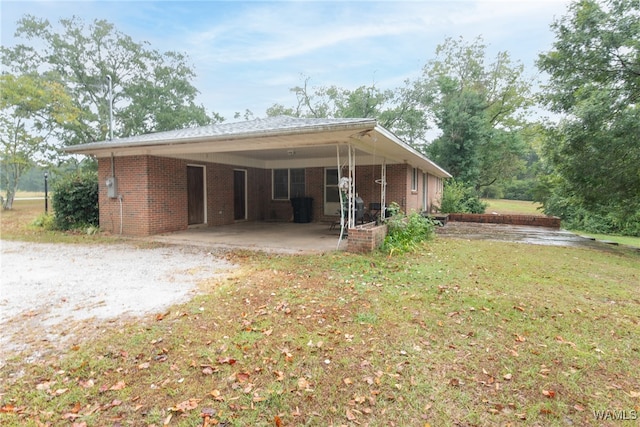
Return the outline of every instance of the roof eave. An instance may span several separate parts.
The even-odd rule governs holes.
[[[317,133],[327,131],[353,130],[354,132],[376,128],[377,124],[375,119],[364,121],[352,123],[325,124],[283,129],[275,129],[243,132],[231,134],[225,134],[179,138],[172,138],[160,140],[143,141],[128,143],[124,140],[108,141],[97,142],[63,147],[63,150],[75,154],[96,154],[100,152],[104,152],[134,148],[139,149],[170,145],[183,145],[202,142],[231,141],[270,137],[277,136],[286,136]]]
[[[385,128],[381,126],[377,125],[375,130],[386,138],[393,143],[410,153],[414,157],[416,157],[427,164],[427,168],[435,171],[438,176],[442,178],[452,178],[452,175],[445,170],[429,159],[423,154],[404,142],[393,133]]]

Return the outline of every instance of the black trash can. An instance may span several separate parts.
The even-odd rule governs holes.
[[[293,215],[295,223],[307,223],[311,222],[312,218],[312,212],[313,198],[309,197],[297,197],[291,198],[291,202],[293,209]]]

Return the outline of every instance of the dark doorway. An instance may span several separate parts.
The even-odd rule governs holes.
[[[246,170],[234,170],[234,220],[242,220],[246,219]]]
[[[188,225],[199,224],[203,224],[205,221],[204,185],[204,167],[196,166],[187,166],[188,206]]]

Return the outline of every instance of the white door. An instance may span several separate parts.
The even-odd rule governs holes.
[[[324,202],[324,214],[330,216],[340,216],[340,199],[338,185],[338,169],[325,169],[325,176],[324,183],[325,181]]]

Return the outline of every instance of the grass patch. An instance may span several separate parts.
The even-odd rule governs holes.
[[[506,215],[510,214],[525,215],[544,215],[544,213],[540,210],[541,206],[539,203],[528,201],[511,200],[501,199],[482,199],[482,201],[488,203],[488,207],[486,208],[485,213],[490,213],[495,212],[498,214]]]
[[[626,236],[610,235],[591,233],[580,231],[573,231],[575,233],[593,238],[597,240],[613,241],[623,245],[626,245],[640,248],[640,237]]]
[[[498,199],[482,199],[489,204],[486,210],[486,213],[494,212],[505,215],[510,214],[543,215],[542,211],[538,209],[542,206],[537,202]],[[616,242],[620,244],[632,246],[636,247],[640,247],[640,237],[625,236],[598,234],[577,230],[570,230],[574,233],[591,237],[598,240],[603,240]]]
[[[593,410],[637,411],[640,404],[640,315],[640,257],[634,253],[608,253],[593,250],[439,238],[409,256],[359,255],[344,253],[296,256],[236,252],[231,261],[243,265],[242,272],[209,288],[209,292],[158,317],[153,316],[112,327],[95,340],[82,342],[65,354],[26,364],[18,353],[0,372],[0,424],[13,426],[69,423],[196,426],[202,424],[200,412],[211,409],[215,421],[235,426],[312,425],[397,425],[598,425]]]
[[[34,220],[44,218],[44,200],[15,200],[13,204],[13,209],[9,210],[4,210],[0,209],[0,238],[7,240],[17,240],[44,243],[105,243],[121,241],[118,236],[114,236],[101,233],[94,233],[92,234],[81,231],[56,231],[50,230],[34,225]],[[49,203],[49,214],[52,215],[51,203]]]

